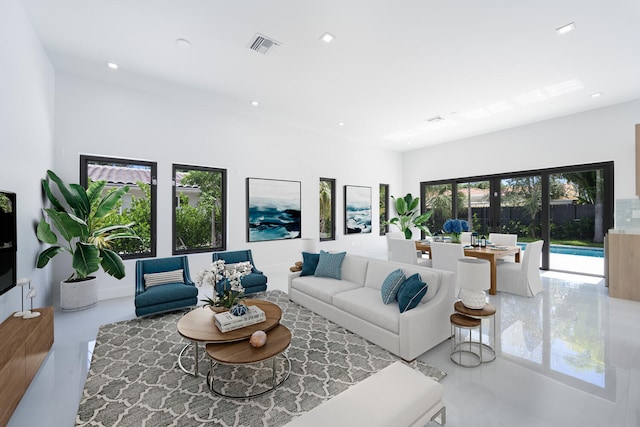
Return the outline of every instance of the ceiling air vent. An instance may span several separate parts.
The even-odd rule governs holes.
[[[274,46],[278,46],[281,44],[276,41],[258,33],[257,33],[251,41],[249,45],[250,49],[260,53],[265,54]]]
[[[439,122],[444,120],[444,118],[440,116],[436,116],[432,117],[425,120],[430,123],[434,123]]]

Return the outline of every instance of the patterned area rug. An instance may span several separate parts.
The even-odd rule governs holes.
[[[251,399],[226,399],[210,392],[205,379],[210,366],[205,353],[199,364],[200,377],[188,376],[178,368],[177,355],[188,341],[181,337],[176,330],[177,321],[186,311],[154,316],[105,325],[100,328],[90,368],[76,419],[76,426],[280,426],[399,359],[396,356],[289,300],[287,294],[281,291],[268,291],[251,296],[271,301],[279,305],[283,312],[281,323],[292,331],[292,342],[286,353],[291,363],[290,377],[275,391]],[[214,370],[214,387],[223,388],[226,394],[237,394],[240,389],[254,394],[271,385],[271,363],[266,366],[259,364],[237,368],[217,365]],[[416,360],[411,366],[438,381],[446,375],[443,371]],[[279,357],[276,364],[277,380],[281,380],[286,367],[286,359]],[[183,359],[186,368],[193,366],[193,352],[190,348]]]

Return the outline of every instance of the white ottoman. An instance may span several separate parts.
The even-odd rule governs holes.
[[[338,426],[342,425],[370,427],[394,427],[423,426],[432,419],[442,425],[446,424],[446,413],[444,403],[442,399],[444,391],[442,385],[403,363],[398,361],[353,386],[290,422],[286,426],[324,427],[333,425]]]

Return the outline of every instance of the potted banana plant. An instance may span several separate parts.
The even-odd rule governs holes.
[[[114,239],[139,238],[131,228],[135,223],[105,226],[105,219],[111,215],[115,214],[122,198],[130,189],[127,185],[104,193],[107,181],[96,181],[89,184],[87,189],[78,184],[66,184],[52,171],[48,169],[46,179],[42,179],[42,187],[52,207],[43,209],[44,215],[37,227],[36,235],[41,242],[51,245],[38,254],[37,267],[44,268],[52,258],[61,253],[71,254],[71,265],[73,272],[66,280],[61,281],[60,296],[61,310],[73,311],[88,308],[97,304],[97,279],[92,274],[101,268],[108,274],[118,279],[125,277],[125,268],[120,255],[109,248]],[[65,203],[61,202],[52,192],[51,181],[55,184]]]
[[[388,224],[392,224],[398,227],[403,233],[406,239],[411,239],[413,235],[413,231],[412,228],[416,228],[422,231],[427,235],[431,235],[430,231],[426,224],[433,212],[430,210],[420,215],[419,197],[413,197],[411,193],[407,193],[404,197],[398,198],[391,196],[395,203],[395,208],[398,216],[393,218],[388,221]]]

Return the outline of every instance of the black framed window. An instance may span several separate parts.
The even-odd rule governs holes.
[[[226,203],[227,173],[226,169],[174,164],[173,169],[173,255],[180,254],[214,251],[221,251],[226,249]]]
[[[422,210],[432,210],[433,214],[428,224],[432,232],[438,232],[447,218],[458,218],[471,219],[473,229],[483,233],[491,232],[517,234],[519,244],[541,239],[545,242],[542,254],[542,269],[552,269],[600,276],[604,273],[591,273],[579,265],[567,267],[554,265],[549,254],[567,255],[581,247],[599,256],[598,248],[602,251],[604,232],[613,227],[614,187],[614,162],[601,163],[575,165],[474,177],[459,178],[421,183]]]
[[[105,180],[107,184],[104,191],[109,191],[117,187],[128,185],[130,189],[121,202],[118,214],[108,218],[105,225],[135,222],[133,228],[140,239],[125,239],[113,241],[111,245],[112,249],[120,254],[123,259],[155,257],[157,244],[156,231],[156,189],[157,163],[148,161],[81,155],[80,160],[80,184],[86,188],[90,180],[94,181]]]
[[[388,231],[389,227],[387,223],[389,219],[389,213],[388,209],[389,205],[389,184],[379,184],[379,235],[384,236]]]
[[[329,178],[320,178],[319,193],[319,231],[320,241],[335,240],[335,198],[336,180]]]

